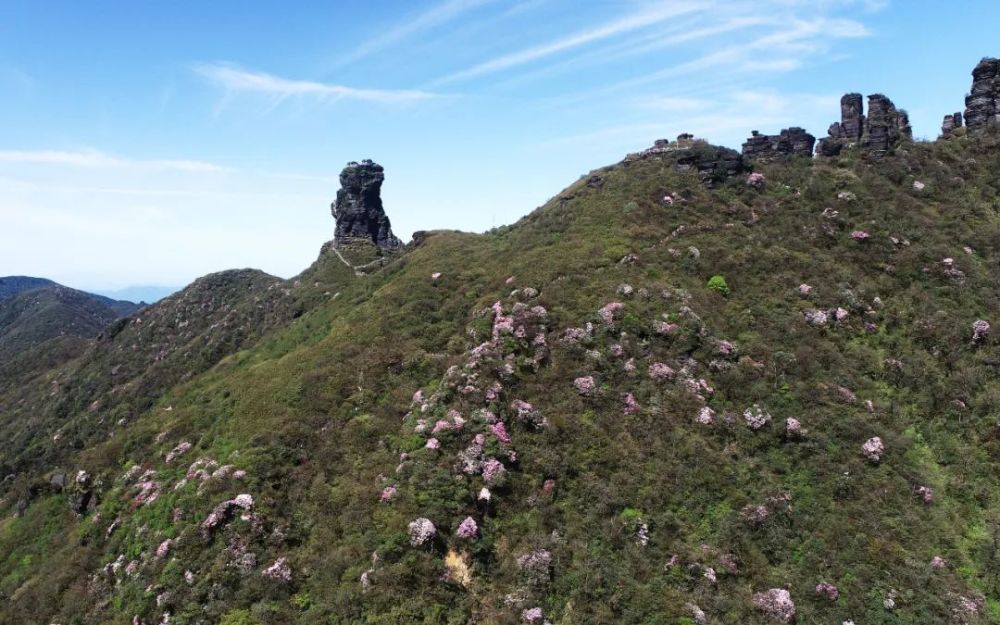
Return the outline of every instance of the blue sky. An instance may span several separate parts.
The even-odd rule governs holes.
[[[329,210],[344,162],[371,157],[387,168],[383,197],[396,233],[406,240],[414,230],[444,228],[481,231],[517,220],[587,171],[619,160],[626,154],[686,131],[736,148],[753,128],[767,133],[798,124],[820,137],[839,114],[838,97],[847,91],[882,92],[909,111],[917,137],[935,138],[943,114],[962,109],[972,67],[982,56],[996,55],[1000,2],[940,3],[898,0],[450,0],[339,2],[5,0],[0,9],[0,274],[42,275],[79,288],[110,289],[136,284],[182,285],[207,272],[249,265],[287,278],[307,266],[334,230]]]

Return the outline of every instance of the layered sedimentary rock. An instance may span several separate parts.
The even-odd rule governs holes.
[[[833,123],[828,130],[828,136],[819,142],[819,153],[825,156],[835,156],[848,146],[859,145],[866,154],[877,157],[883,156],[902,141],[912,139],[912,131],[906,110],[897,109],[890,99],[882,94],[875,94],[868,96],[868,117],[864,115],[861,93],[848,93],[841,98],[841,121]]]
[[[731,177],[748,173],[753,169],[739,152],[725,147],[713,145],[690,134],[685,133],[678,136],[677,140],[673,142],[665,139],[656,140],[653,147],[627,156],[624,161],[640,160],[660,155],[668,155],[675,159],[675,171],[696,173],[701,181],[708,186],[720,183]]]
[[[368,159],[359,162],[349,162],[340,175],[341,188],[337,194],[336,200],[331,207],[332,213],[336,220],[334,246],[338,247],[351,241],[364,240],[370,241],[383,250],[400,247],[402,243],[392,232],[390,222],[384,210],[380,195],[380,190],[385,177],[383,167]]]
[[[756,159],[767,158],[774,158],[788,156],[812,156],[815,144],[816,138],[799,126],[781,130],[778,135],[764,135],[755,130],[742,146],[742,153],[744,157]]]
[[[970,133],[978,133],[991,124],[1000,124],[1000,59],[994,58],[983,58],[972,71],[973,81],[971,92],[965,99],[965,123]]]
[[[943,137],[948,137],[957,129],[961,128],[963,125],[963,116],[961,112],[956,112],[952,114],[945,115],[942,122],[941,133]]]

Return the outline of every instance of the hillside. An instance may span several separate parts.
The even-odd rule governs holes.
[[[1000,131],[991,123],[954,127],[935,142],[913,142],[903,112],[876,93],[863,119],[850,93],[817,158],[802,157],[802,134],[762,135],[742,154],[682,135],[587,174],[519,222],[487,233],[428,232],[401,248],[377,195],[386,175],[371,161],[348,164],[333,211],[339,226],[313,266],[288,282],[250,269],[214,274],[112,326],[83,354],[15,387],[0,387],[0,462],[5,472],[0,533],[0,621],[16,623],[270,624],[275,623],[547,623],[1000,623],[1000,344],[994,331],[1000,296]]]

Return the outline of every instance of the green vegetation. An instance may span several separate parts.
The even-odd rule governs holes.
[[[789,160],[758,165],[769,183],[758,191],[737,177],[707,188],[669,152],[596,170],[517,223],[483,235],[438,232],[358,274],[329,252],[290,282],[248,270],[211,275],[107,332],[84,351],[0,384],[0,464],[5,472],[0,527],[0,621],[16,623],[157,623],[169,612],[171,624],[519,623],[524,610],[539,608],[550,623],[696,623],[695,606],[713,623],[771,623],[751,597],[770,588],[789,590],[799,623],[996,623],[1000,590],[1000,449],[999,336],[973,340],[973,321],[1000,323],[1000,136],[905,144],[884,161],[868,161],[850,150],[834,160]],[[463,458],[497,459],[504,471],[487,483],[481,466],[465,472]],[[410,523],[421,517],[433,522],[437,536],[415,546]],[[877,463],[861,451],[876,436],[884,447]],[[474,538],[455,535],[467,516],[477,523]],[[815,592],[821,581],[837,587],[836,600]],[[505,423],[505,443],[481,408]],[[369,263],[366,250],[351,250],[351,264]],[[581,393],[574,381],[590,376],[593,392]],[[485,398],[493,380],[501,385],[496,399]]]

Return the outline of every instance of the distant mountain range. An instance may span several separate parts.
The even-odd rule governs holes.
[[[98,294],[113,299],[152,304],[176,292],[180,291],[182,287],[168,286],[138,285],[116,290],[105,290],[97,291]]]
[[[44,278],[21,276],[0,277],[0,357],[7,366],[28,352],[36,354],[46,353],[51,347],[64,357],[78,353],[86,344],[87,340],[95,338],[116,319],[128,316],[142,308],[145,304],[111,298],[70,288]]]

